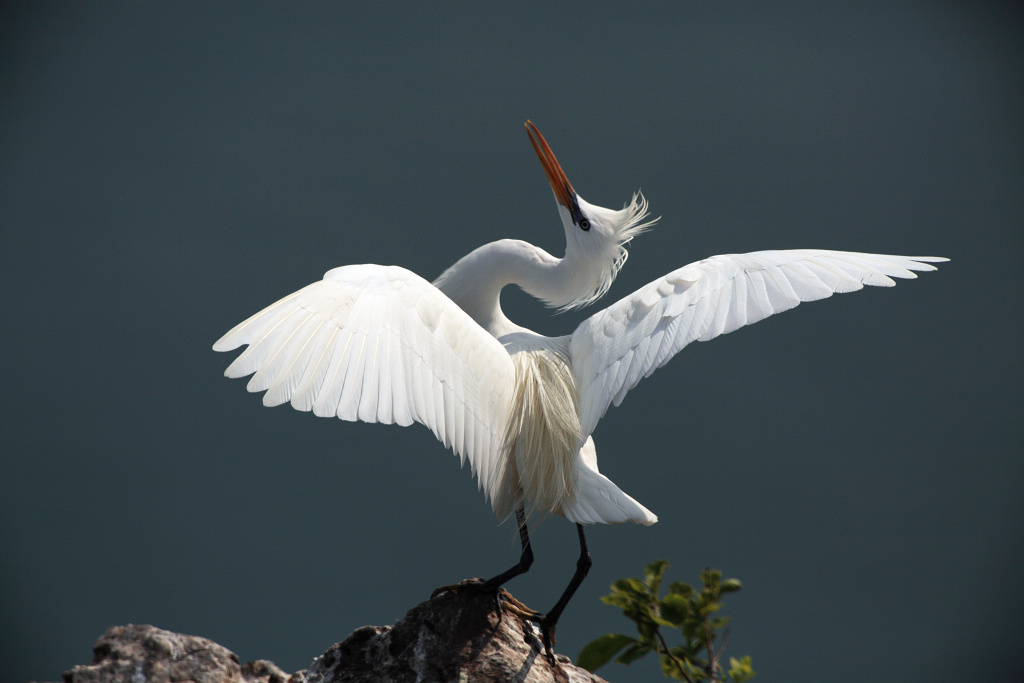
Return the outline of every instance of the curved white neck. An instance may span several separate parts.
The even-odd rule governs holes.
[[[484,245],[462,258],[438,277],[434,284],[491,334],[496,337],[524,329],[511,322],[503,313],[500,306],[500,292],[506,285],[515,284],[531,295],[553,306],[563,305],[581,296],[581,284],[587,280],[583,267],[569,256],[560,260],[542,249],[523,241],[506,239]]]

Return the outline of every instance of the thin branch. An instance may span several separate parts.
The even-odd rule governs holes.
[[[689,683],[695,683],[691,677],[688,674],[681,661],[672,654],[660,630],[656,624],[655,631],[664,649],[664,652],[677,667],[685,679]]]
[[[719,683],[718,674],[718,657],[715,656],[712,637],[712,629],[709,627],[705,627],[705,640],[709,658],[709,672],[712,683]]]
[[[722,642],[717,654],[714,657],[713,661],[715,667],[719,667],[719,661],[727,646],[728,637],[730,632],[730,629],[724,629],[722,636]]]

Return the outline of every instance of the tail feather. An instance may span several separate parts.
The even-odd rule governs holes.
[[[623,491],[597,470],[596,453],[592,438],[588,438],[581,450],[576,462],[576,471],[577,477],[575,495],[572,499],[563,501],[560,514],[570,521],[581,524],[591,524],[595,523],[612,524],[632,522],[648,526],[657,522],[658,518],[649,510]]]

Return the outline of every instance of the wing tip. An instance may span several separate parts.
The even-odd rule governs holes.
[[[230,333],[217,340],[212,346],[212,350],[216,352],[225,352],[233,350],[241,346],[241,342],[233,342],[230,338]]]
[[[937,270],[937,267],[930,264],[948,262],[951,260],[945,257],[908,257],[914,262],[914,266],[913,270],[924,272],[933,271]]]

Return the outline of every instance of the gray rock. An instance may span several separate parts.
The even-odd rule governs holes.
[[[538,682],[602,683],[603,679],[573,665],[568,657],[556,654],[554,667],[542,653],[542,647],[532,623],[517,614],[504,610],[500,617],[492,597],[481,592],[464,591],[457,593],[444,593],[410,610],[405,617],[390,627],[362,627],[315,659],[304,674],[305,683],[409,683],[430,682],[531,683]]]
[[[95,644],[93,664],[77,666],[63,674],[63,683],[378,683],[516,682],[603,683],[603,679],[573,665],[567,657],[556,654],[554,665],[544,655],[534,625],[514,610],[498,610],[492,596],[472,590],[444,593],[413,608],[393,626],[363,626],[313,660],[309,668],[289,675],[267,660],[240,665],[235,653],[205,638],[172,633],[147,625],[116,626],[109,629]]]
[[[218,644],[205,638],[174,633],[147,625],[112,626],[93,646],[94,657],[92,665],[78,665],[62,675],[65,683],[298,683],[302,677],[290,677],[271,662],[262,660],[240,666],[237,655]]]

